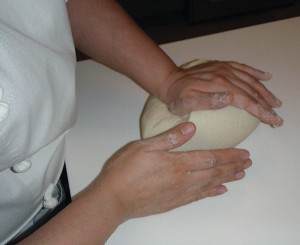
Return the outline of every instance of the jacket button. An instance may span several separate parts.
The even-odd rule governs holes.
[[[17,173],[23,173],[29,170],[30,169],[32,164],[30,160],[27,159],[27,160],[21,162],[16,164],[12,167],[13,171]]]
[[[43,204],[44,208],[51,209],[55,208],[58,204],[58,202],[57,198],[53,197],[54,185],[52,182],[47,189],[44,195],[44,200]]]

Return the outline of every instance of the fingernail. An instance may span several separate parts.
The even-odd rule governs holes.
[[[264,72],[264,75],[265,79],[269,80],[270,79],[272,78],[272,74],[268,72]]]
[[[275,102],[276,106],[281,106],[282,105],[282,101],[277,98],[275,98]]]
[[[227,188],[225,186],[221,186],[223,187],[218,188],[217,193],[219,194],[223,194],[227,192]]]
[[[194,125],[190,123],[188,123],[184,125],[180,130],[181,131],[183,135],[187,135],[191,134],[194,130]]]
[[[283,123],[283,119],[279,116],[277,114],[274,110],[272,110],[264,114],[266,121],[269,121],[269,124],[273,127],[275,128],[281,126]]]
[[[250,159],[246,161],[243,166],[244,168],[245,169],[246,169],[252,166],[252,161]]]
[[[275,127],[274,128],[282,126],[283,122],[283,120],[280,116],[276,115],[275,118],[275,123],[271,125],[273,126],[271,127]]]
[[[250,154],[248,151],[243,151],[241,155],[241,159],[244,159],[245,160],[249,158]]]
[[[235,175],[235,179],[239,180],[240,179],[244,178],[245,176],[245,172],[243,171],[241,172],[240,172]]]

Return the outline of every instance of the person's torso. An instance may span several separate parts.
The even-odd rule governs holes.
[[[64,160],[64,137],[68,130],[74,125],[76,116],[75,99],[75,53],[66,8],[65,0],[5,0],[0,2],[0,243],[11,237],[27,223],[43,205],[44,194],[51,184],[55,184],[58,179],[62,169]]]

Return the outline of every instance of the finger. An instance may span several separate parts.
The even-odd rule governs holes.
[[[226,87],[230,84],[234,84],[235,86],[240,88],[247,92],[251,96],[252,96],[261,103],[264,107],[277,107],[281,106],[282,102],[271,93],[258,79],[253,73],[255,71],[260,71],[248,66],[240,64],[236,62],[214,62],[213,66],[209,66],[201,70],[201,78],[216,82],[221,87]],[[194,74],[193,77],[195,80],[199,74],[197,71],[190,70],[189,73]],[[214,90],[209,90],[210,93]],[[218,68],[218,70],[214,69]],[[233,89],[232,87],[230,91]]]
[[[205,88],[202,87],[200,88],[206,92],[199,91],[199,87],[197,90],[197,83],[193,82],[193,90],[187,95],[179,98],[171,105],[170,110],[172,112],[179,115],[184,115],[183,111],[184,112],[190,112],[197,107],[197,110],[206,109],[216,109],[221,108],[231,103],[235,100],[234,96],[239,95],[243,97],[251,97],[255,103],[259,102],[264,108],[271,111],[272,107],[269,103],[257,90],[247,83],[237,77],[231,70],[223,68],[229,65],[227,65],[222,63],[223,70],[222,71],[223,75],[213,75],[210,73],[202,73],[202,76],[205,75],[205,79],[212,82],[205,82]],[[223,96],[218,97],[208,96],[206,95],[213,95],[215,94],[218,93]],[[193,77],[194,81],[197,81],[197,76]],[[224,88],[226,88],[227,92],[224,92]],[[223,91],[219,91],[221,87]]]
[[[227,190],[225,186],[223,186],[224,183],[239,180],[244,178],[245,174],[244,170],[245,162],[241,162],[237,163],[233,163],[229,164],[221,177],[218,177],[218,174],[206,175],[209,173],[202,175],[203,171],[199,171],[195,172],[189,176],[185,179],[186,180],[182,179],[181,183],[177,189],[176,197],[169,199],[166,205],[166,209],[171,209],[175,207],[182,206],[194,201],[197,201],[206,197],[219,195],[225,193]],[[234,169],[234,171],[228,171],[228,169]],[[191,184],[191,179],[194,179]]]
[[[194,94],[186,98],[180,98],[173,103],[171,105],[169,109],[171,113],[182,116],[187,114],[193,111],[203,110],[210,109],[219,109],[227,106],[232,103],[232,102],[234,98],[232,94],[228,92],[215,92],[217,93],[205,92],[195,91]]]
[[[181,164],[185,165],[184,169],[187,171],[197,171],[209,168],[217,167],[216,166],[232,162],[244,161],[249,159],[250,154],[247,150],[239,149],[223,149],[221,150],[201,151],[179,152],[173,152],[176,156],[177,161]]]
[[[244,170],[239,171],[239,172],[232,175],[228,176],[222,181],[216,182],[212,182],[212,181],[206,184],[190,186],[185,191],[185,195],[188,196],[202,196],[202,198],[210,196],[214,196],[225,193],[228,190],[223,188],[219,188],[225,184],[223,183],[227,183],[240,180],[244,178],[246,174]]]
[[[239,63],[237,62],[231,61],[226,62],[231,65],[233,67],[240,70],[245,72],[248,73],[254,77],[259,80],[269,80],[273,77],[272,76],[269,72],[265,72],[258,69],[252,67],[248,65]]]
[[[251,160],[242,161],[231,163],[214,168],[198,171],[191,172],[186,178],[186,186],[191,190],[195,190],[195,188],[199,190],[199,186],[202,191],[206,191],[213,187],[220,185],[227,182],[230,182],[242,179],[245,175],[244,169],[249,168],[252,164]]]
[[[198,201],[196,197],[198,196],[202,196],[203,199],[203,195],[205,197],[211,197],[221,195],[227,192],[228,190],[225,185],[218,185],[220,186],[216,186],[204,192],[199,193],[195,194],[194,195],[194,200],[197,201]]]
[[[182,145],[190,139],[194,134],[196,130],[196,128],[194,124],[190,122],[186,122],[179,125],[157,136],[155,136],[144,141],[144,142],[148,144],[150,148],[150,150],[171,150],[176,148]]]
[[[205,198],[210,197],[221,195],[227,192],[228,191],[226,187],[223,185],[219,185],[221,186],[217,186],[205,192],[201,191],[196,192],[189,195],[186,195],[183,199],[181,203],[181,206],[187,205],[187,204],[198,201]]]
[[[268,100],[266,100],[264,96],[263,97],[259,91],[258,91],[252,86],[243,80],[238,78],[239,77],[232,77],[228,83],[232,83],[234,85],[231,89],[234,95],[235,94],[244,94],[244,96],[252,97],[253,100],[255,100],[261,104],[264,108],[268,109],[272,109],[273,105],[273,101],[271,101],[271,105]]]
[[[274,110],[265,108],[262,105],[252,98],[246,95],[235,95],[235,99],[232,105],[237,107],[240,108],[244,109],[259,119],[263,122],[268,124],[274,127],[278,127],[282,125],[283,123],[283,119],[279,116],[278,116]]]
[[[221,88],[227,88],[227,91],[231,91],[234,95],[239,93],[245,96],[251,96],[255,100],[262,104],[266,108],[270,108],[277,106],[276,98],[274,97],[272,93],[267,90],[258,80],[247,73],[231,67],[225,63],[218,64],[221,67],[217,74],[202,73],[208,81],[212,84],[206,88],[210,92],[217,91]],[[213,84],[218,86],[214,88]]]
[[[282,102],[272,93],[257,79],[257,77],[252,76],[252,75],[244,70],[240,69],[239,65],[232,65],[237,69],[233,69],[234,74],[249,85],[256,91],[259,96],[260,94],[262,99],[263,97],[265,101],[266,100],[270,106],[275,107],[280,107],[282,104]],[[254,94],[255,96],[255,93],[252,93],[252,95]]]
[[[203,191],[193,193],[191,194],[185,192],[178,196],[168,201],[165,205],[164,211],[168,211],[175,208],[182,206],[184,206],[193,202],[194,202],[198,201],[207,197],[216,196],[225,193],[227,190],[225,186],[223,187],[217,187],[210,190],[206,192],[201,192]]]
[[[221,185],[210,189],[210,190],[205,193],[207,197],[211,197],[221,195],[227,192],[229,190],[225,187],[227,186]]]

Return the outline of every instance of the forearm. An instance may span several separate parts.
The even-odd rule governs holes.
[[[29,245],[40,244],[49,245],[56,244],[104,244],[105,242],[123,220],[123,208],[116,200],[114,195],[107,189],[102,189],[94,185],[82,193],[66,208],[46,224],[20,244],[31,244]]]
[[[129,77],[150,93],[158,97],[167,89],[167,85],[163,86],[169,74],[177,68],[175,64],[170,59],[134,22],[120,6],[114,0],[69,0],[68,5],[68,10],[75,44],[78,49],[94,59]]]

